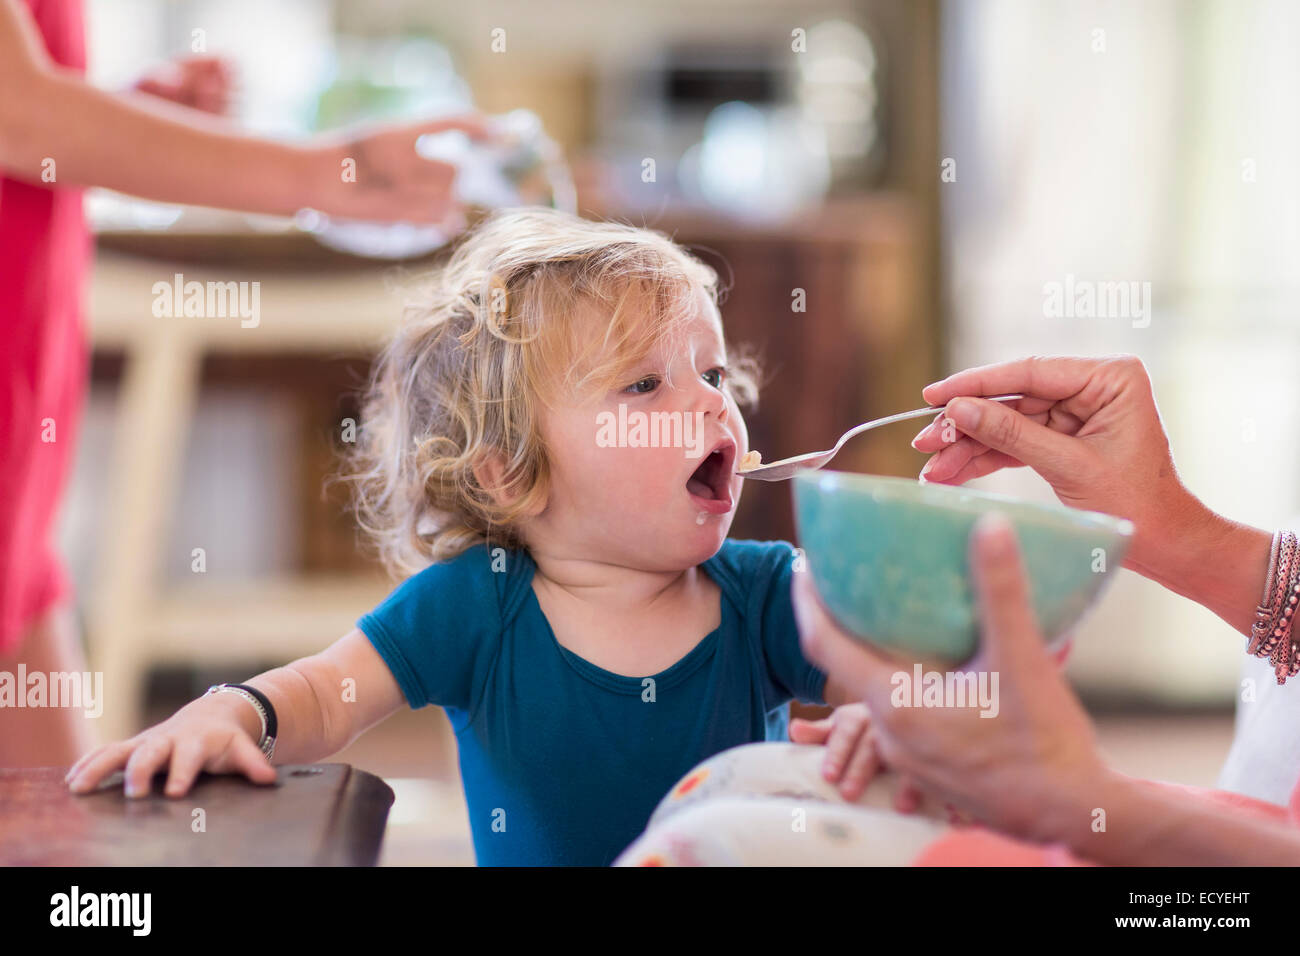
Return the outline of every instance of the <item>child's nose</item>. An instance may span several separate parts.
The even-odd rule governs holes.
[[[712,415],[721,423],[727,422],[728,404],[725,393],[720,388],[715,388],[701,379],[697,383],[695,387],[695,393],[692,398],[694,411],[698,410]]]

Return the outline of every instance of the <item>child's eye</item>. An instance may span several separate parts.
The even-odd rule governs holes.
[[[658,378],[655,376],[648,376],[625,389],[636,394],[647,394],[655,389],[658,384]]]
[[[716,376],[717,382],[710,380],[710,384],[715,388],[720,389],[727,377],[728,369],[724,366],[711,369],[705,373],[706,378],[709,376]]]

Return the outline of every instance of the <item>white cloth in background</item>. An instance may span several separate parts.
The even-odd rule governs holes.
[[[1217,782],[1219,788],[1286,806],[1300,777],[1300,684],[1300,678],[1292,678],[1279,687],[1272,667],[1266,659],[1247,656],[1241,672],[1233,742]],[[1248,686],[1245,681],[1253,681],[1253,700],[1242,700]]]

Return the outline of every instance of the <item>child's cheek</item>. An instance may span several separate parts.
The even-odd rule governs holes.
[[[625,517],[639,508],[657,507],[660,503],[667,465],[661,449],[641,448],[602,449],[603,454],[589,473],[588,484],[596,498]]]
[[[679,448],[649,449],[654,454],[648,455],[645,469],[640,477],[639,488],[643,501],[649,505],[661,506],[672,491],[672,486],[689,466],[684,451]],[[684,490],[686,480],[682,477],[681,482]]]

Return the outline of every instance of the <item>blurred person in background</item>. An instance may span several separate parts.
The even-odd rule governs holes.
[[[326,135],[297,144],[245,136],[226,118],[231,75],[218,57],[185,58],[147,75],[129,92],[107,92],[86,83],[82,0],[0,0],[0,336],[5,344],[0,350],[0,673],[85,672],[85,656],[75,625],[69,579],[53,541],[59,502],[73,460],[88,370],[83,293],[92,247],[82,208],[82,188],[96,185],[152,200],[284,215],[309,207],[342,218],[463,226],[463,215],[451,196],[455,167],[416,156],[415,141],[421,134],[456,128],[478,137],[484,129],[476,116],[463,116]],[[95,743],[88,723],[76,707],[5,707],[0,715],[0,767],[67,766]],[[355,175],[344,181],[344,161],[355,161]]]

